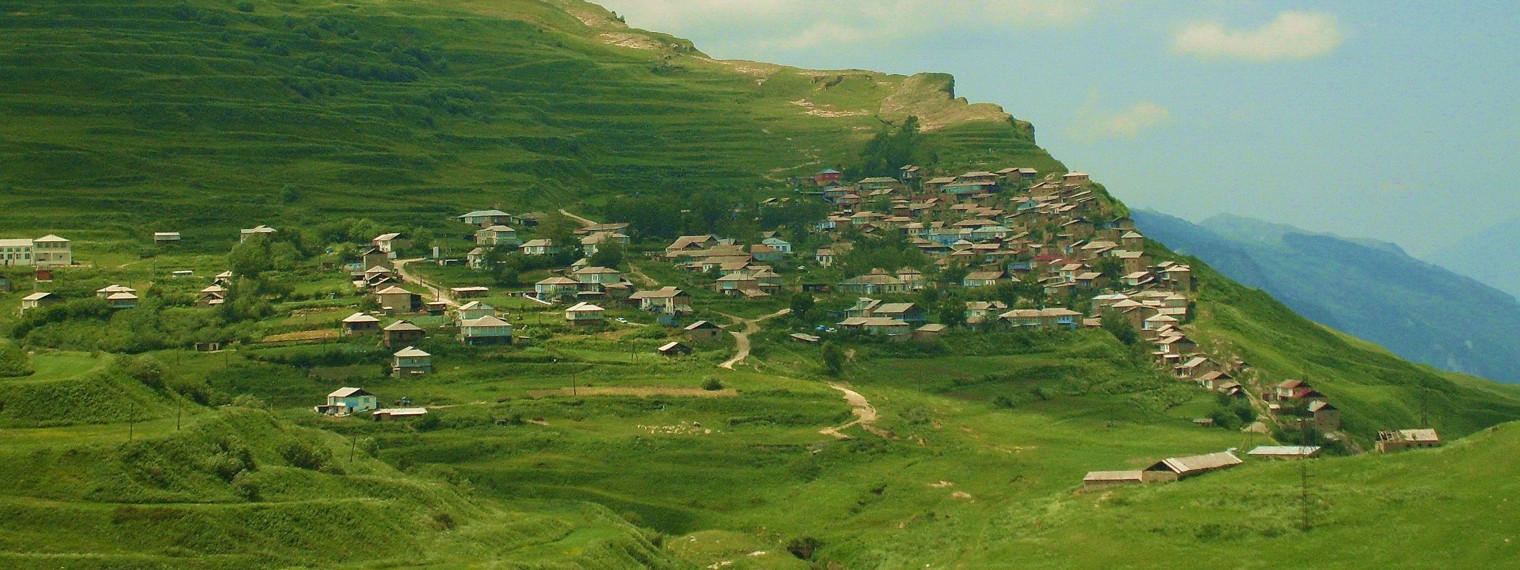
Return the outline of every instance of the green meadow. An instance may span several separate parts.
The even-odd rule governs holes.
[[[829,374],[822,345],[794,342],[855,300],[848,294],[820,294],[812,316],[776,315],[790,299],[734,300],[709,289],[711,279],[641,255],[665,243],[636,240],[619,267],[641,286],[674,285],[691,292],[699,318],[742,332],[741,320],[760,320],[749,358],[722,369],[740,343],[729,333],[678,358],[655,353],[682,333],[638,309],[610,305],[605,325],[573,328],[558,307],[512,295],[552,273],[538,266],[510,276],[415,261],[407,269],[441,287],[486,286],[518,337],[512,346],[463,347],[448,316],[398,315],[425,329],[434,373],[397,379],[377,335],[338,336],[341,318],[379,308],[350,284],[344,265],[374,234],[400,230],[459,258],[473,231],[452,217],[482,207],[545,214],[522,237],[566,237],[573,223],[559,208],[602,220],[625,200],[654,200],[684,222],[712,213],[748,233],[759,229],[746,210],[764,198],[799,198],[788,181],[828,167],[852,168],[870,137],[915,116],[925,125],[915,157],[946,172],[1030,165],[1046,175],[1066,168],[1034,143],[1033,128],[993,107],[955,100],[950,76],[814,70],[710,59],[681,38],[624,28],[612,13],[579,1],[157,0],[62,2],[0,2],[0,232],[6,237],[68,236],[80,262],[41,284],[25,269],[5,269],[12,290],[0,292],[0,565],[21,568],[1067,568],[1175,566],[1180,558],[1208,567],[1505,567],[1517,559],[1514,495],[1520,389],[1408,363],[1377,347],[1309,322],[1274,300],[1151,243],[1151,256],[1190,262],[1198,279],[1198,307],[1188,335],[1247,364],[1242,383],[1256,394],[1289,377],[1309,380],[1343,411],[1348,450],[1371,450],[1377,431],[1432,425],[1448,443],[1443,448],[1395,454],[1332,454],[1306,463],[1261,461],[1175,483],[1083,491],[1085,472],[1142,469],[1163,458],[1281,443],[1272,432],[1200,427],[1193,420],[1239,408],[1153,367],[1144,344],[1129,346],[1101,328],[1060,333],[957,329],[934,341],[897,343],[829,334],[844,362]],[[390,407],[406,399],[429,410],[425,418],[383,422],[313,413],[339,387],[362,387]],[[251,267],[222,307],[200,306],[196,296],[216,273]],[[142,306],[112,312],[93,293],[112,283],[139,289]],[[278,226],[276,245],[233,250],[239,227]],[[56,291],[67,302],[21,317],[14,309],[32,290]],[[776,266],[789,285],[832,274],[805,260]],[[151,231],[182,231],[183,244],[152,245]]]

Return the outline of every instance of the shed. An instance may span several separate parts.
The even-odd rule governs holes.
[[[707,342],[717,339],[722,333],[722,329],[710,321],[703,320],[692,323],[683,328],[684,335],[688,341],[696,343]]]
[[[1244,463],[1229,451],[1208,454],[1164,459],[1146,468],[1144,473],[1146,481],[1174,481],[1212,471],[1236,466]]]
[[[1253,458],[1292,459],[1314,458],[1318,456],[1322,448],[1318,446],[1257,446],[1246,454]]]
[[[401,419],[416,418],[421,417],[427,414],[426,408],[415,407],[413,408],[393,408],[378,410],[371,413],[371,418],[375,421],[383,421]]]
[[[692,354],[693,349],[690,347],[677,341],[672,341],[656,349],[658,353],[664,356],[670,357],[688,355]]]
[[[1145,483],[1144,472],[1139,470],[1127,470],[1125,471],[1096,471],[1087,473],[1083,480],[1084,488],[1089,489],[1103,488],[1121,485]]]

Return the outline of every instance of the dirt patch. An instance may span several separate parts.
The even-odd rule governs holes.
[[[653,435],[710,435],[714,432],[709,428],[705,428],[699,422],[692,422],[666,426],[638,425],[636,427],[641,430],[646,431]]]
[[[267,336],[260,340],[261,343],[297,342],[310,342],[332,340],[339,338],[339,331],[331,329],[300,331]]]
[[[718,398],[737,396],[737,391],[733,389],[708,390],[698,387],[664,387],[653,386],[649,387],[580,387],[575,389],[567,388],[527,391],[530,398],[539,399],[547,397],[582,396],[631,396],[644,398],[651,397],[673,397]]]

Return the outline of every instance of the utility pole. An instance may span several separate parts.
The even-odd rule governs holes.
[[[1421,379],[1421,395],[1420,399],[1421,405],[1421,428],[1429,428],[1428,419],[1428,408],[1429,392],[1428,379]]]
[[[182,423],[183,399],[182,395],[177,401],[176,427],[176,431],[180,431]]]
[[[133,441],[135,434],[135,423],[136,405],[134,402],[129,409],[129,442]]]
[[[351,435],[351,447],[349,461],[351,463],[354,461],[357,442],[357,435]]]
[[[1309,477],[1307,468],[1309,460],[1307,457],[1299,459],[1301,467],[1301,492],[1302,532],[1308,532],[1312,529],[1310,507],[1310,499],[1308,481]]]

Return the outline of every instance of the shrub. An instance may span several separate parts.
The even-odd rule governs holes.
[[[716,378],[712,377],[708,377],[702,382],[701,386],[704,390],[713,391],[722,390],[724,387],[722,383]]]
[[[282,457],[293,466],[310,470],[320,470],[331,462],[332,458],[331,451],[324,447],[298,440],[289,440],[280,446],[279,451]]]
[[[240,394],[232,399],[230,405],[236,407],[252,409],[265,409],[269,406],[266,400],[250,394]]]
[[[251,479],[247,472],[240,472],[234,478],[231,483],[232,492],[241,499],[248,502],[256,502],[261,500],[261,490],[259,484]]]
[[[35,372],[28,354],[21,348],[9,341],[0,341],[0,377],[12,377],[29,376]]]
[[[817,549],[821,548],[822,542],[817,538],[810,536],[795,538],[788,542],[786,547],[789,552],[799,559],[807,561],[811,560]]]

